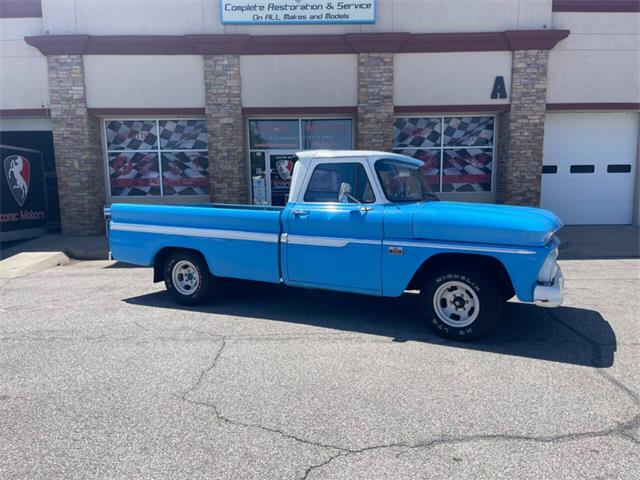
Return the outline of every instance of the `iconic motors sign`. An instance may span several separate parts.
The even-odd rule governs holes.
[[[375,23],[375,0],[355,0],[337,1],[315,0],[221,0],[221,18],[223,24],[316,24],[339,23]]]
[[[22,238],[20,231],[40,229],[46,234],[46,210],[42,153],[37,151],[8,146],[0,145],[0,241]]]

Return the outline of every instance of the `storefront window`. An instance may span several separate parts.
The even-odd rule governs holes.
[[[303,150],[324,149],[351,149],[353,142],[352,119],[329,119],[257,119],[248,121],[252,200],[255,205],[283,205],[287,202],[295,156],[295,152]]]
[[[491,116],[465,117],[454,117],[406,118],[396,118],[393,129],[393,144],[395,152],[410,156],[422,160],[427,164],[424,173],[435,192],[488,192],[492,190],[492,178],[495,117]]]
[[[303,137],[302,150],[328,149],[350,149],[352,144],[352,127],[350,118],[343,120],[302,120],[302,133]]]
[[[207,143],[206,121],[203,119],[181,120],[110,120],[105,122],[105,132],[111,197],[209,195],[209,167]]]
[[[300,129],[298,120],[252,120],[249,123],[251,149],[272,149],[276,150],[287,149],[298,149],[300,146]]]

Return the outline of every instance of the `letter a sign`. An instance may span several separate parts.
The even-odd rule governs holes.
[[[503,76],[497,76],[494,81],[493,88],[491,94],[491,99],[507,99],[507,93]]]

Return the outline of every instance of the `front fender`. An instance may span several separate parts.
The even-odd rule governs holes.
[[[514,247],[498,245],[475,245],[438,242],[395,240],[386,240],[383,245],[382,259],[383,283],[383,296],[400,296],[407,288],[412,278],[425,262],[436,255],[444,253],[458,255],[462,258],[466,255],[480,255],[495,259],[503,265],[510,278],[518,299],[525,302],[533,302],[533,292],[536,285],[536,277],[546,257],[553,248],[548,247]]]

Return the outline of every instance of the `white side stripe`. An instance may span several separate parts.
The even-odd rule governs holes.
[[[375,245],[381,246],[382,242],[381,240],[373,240],[349,238],[325,237],[314,236],[294,235],[288,234],[287,244],[330,247],[344,247],[349,244],[354,243],[358,244]]]
[[[209,229],[201,228],[165,226],[121,223],[116,223],[112,222],[110,227],[112,231],[126,231],[144,233],[156,233],[161,234],[222,239],[229,239],[278,243],[278,234],[228,230]]]
[[[451,244],[420,242],[401,242],[385,241],[383,245],[392,247],[396,246],[403,247],[426,248],[437,248],[442,249],[475,252],[482,252],[505,253],[529,255],[535,254],[537,252],[529,250],[495,247],[471,246],[466,246]]]
[[[334,247],[339,248],[352,244],[377,245],[420,248],[431,248],[475,252],[487,252],[531,255],[537,252],[530,250],[498,247],[468,246],[441,243],[417,242],[400,241],[401,242],[360,239],[296,235],[287,235],[287,244],[314,246]],[[120,223],[112,222],[109,228],[113,231],[126,231],[144,233],[151,233],[197,237],[254,241],[274,243],[278,242],[278,234],[241,231],[198,228]]]

